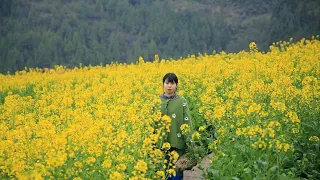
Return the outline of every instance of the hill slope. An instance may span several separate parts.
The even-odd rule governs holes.
[[[104,0],[81,0],[77,1],[67,0],[54,1],[46,0],[41,1],[37,0],[24,1],[20,0],[4,0],[0,5],[0,23],[1,27],[0,32],[0,73],[11,72],[22,69],[26,66],[31,67],[51,67],[57,64],[62,64],[72,67],[80,64],[93,65],[109,63],[113,61],[126,62],[135,62],[141,55],[147,60],[152,60],[155,53],[159,54],[161,58],[177,58],[193,53],[210,53],[214,50],[218,51],[237,52],[247,48],[250,41],[256,41],[260,50],[268,50],[269,45],[274,41],[311,36],[319,33],[320,2],[315,0],[300,1],[296,0],[292,1],[283,0],[279,1],[247,0],[147,0]]]

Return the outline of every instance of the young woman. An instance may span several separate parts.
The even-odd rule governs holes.
[[[180,127],[183,124],[188,124],[191,128],[191,118],[189,109],[188,104],[185,98],[181,96],[179,96],[176,92],[178,85],[178,80],[177,76],[173,73],[167,73],[163,78],[163,83],[164,93],[160,97],[162,101],[161,106],[161,110],[162,116],[167,115],[171,118],[171,122],[170,131],[168,134],[168,139],[166,140],[170,143],[171,149],[168,151],[175,151],[181,156],[183,155],[186,149],[186,145],[185,138],[182,134]],[[178,171],[175,176],[168,179],[178,179],[178,180],[183,178],[183,171]]]

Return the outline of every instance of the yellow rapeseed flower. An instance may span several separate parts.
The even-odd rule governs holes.
[[[147,173],[146,172],[148,168],[147,167],[147,163],[142,160],[138,160],[137,164],[134,166],[134,169],[139,171],[143,173]]]
[[[194,132],[192,135],[192,140],[199,140],[201,136],[199,132]]]
[[[123,179],[123,175],[122,177],[121,173],[117,172],[112,172],[110,176],[110,180],[116,180]]]
[[[200,131],[200,132],[205,130],[206,127],[204,126],[200,126],[198,130]]]
[[[182,131],[182,135],[183,133],[184,135],[192,131],[191,130],[191,129],[189,125],[188,124],[185,124],[181,125],[180,130]]]
[[[169,150],[171,148],[170,143],[166,142],[164,144],[163,142],[162,149],[165,150]]]

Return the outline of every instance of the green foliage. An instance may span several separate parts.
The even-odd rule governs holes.
[[[315,96],[311,103],[313,105],[309,109],[307,105],[302,105],[300,108],[300,114],[302,119],[301,124],[301,132],[298,136],[292,137],[295,141],[295,152],[293,157],[290,160],[289,158],[285,168],[292,169],[300,178],[315,179],[320,179],[320,139],[318,138],[320,135],[320,114],[316,105],[319,101]]]

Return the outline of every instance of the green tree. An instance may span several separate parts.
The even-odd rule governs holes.
[[[117,33],[113,32],[111,35],[109,44],[108,45],[108,51],[107,49],[108,54],[107,55],[109,60],[112,61],[120,61],[120,49],[119,38]]]
[[[14,48],[14,49],[9,50],[9,52],[8,52],[6,60],[5,65],[6,68],[3,70],[7,71],[11,71],[9,72],[13,73],[18,70],[22,68],[23,66],[23,57],[21,53],[20,53],[18,49]]]
[[[280,0],[275,6],[275,7],[272,13],[272,26],[270,32],[270,39],[273,41],[278,41],[282,39],[284,40],[287,39],[287,40],[292,36],[292,32],[293,32],[298,28],[300,27],[300,23],[298,18],[295,12],[297,7],[295,6],[297,5],[294,1]]]

